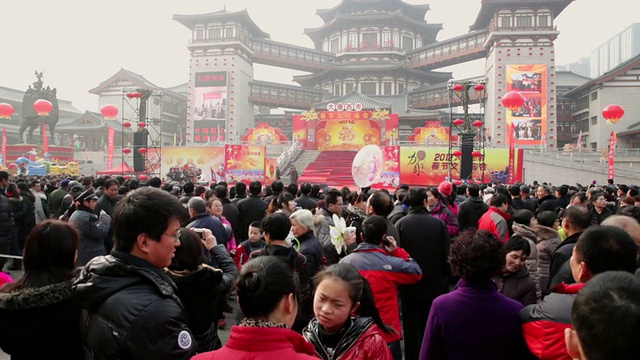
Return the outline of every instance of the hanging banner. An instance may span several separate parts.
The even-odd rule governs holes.
[[[459,177],[460,167],[460,159],[454,157],[449,159],[448,148],[416,147],[400,148],[400,183],[419,186],[437,185],[448,177],[450,166],[453,178]],[[483,161],[474,161],[472,168],[472,178],[473,182],[496,183],[507,183],[509,175],[509,148],[486,148]],[[514,173],[512,182],[521,182],[523,178],[523,149],[514,149]],[[450,165],[449,160],[452,160]]]
[[[609,147],[608,168],[608,179],[614,179],[615,173],[615,150],[617,137],[615,133],[611,131],[609,142]]]
[[[507,141],[514,139],[516,145],[543,146],[547,129],[548,104],[547,106],[548,74],[547,65],[541,64],[525,64],[521,65],[506,65],[506,72],[507,82],[506,91],[516,91],[522,94],[525,98],[525,102],[520,109],[513,111],[506,110],[506,115],[507,130],[512,124],[514,130],[510,132],[507,137]]]
[[[114,149],[115,143],[115,129],[110,126],[108,127],[107,146],[107,169],[111,169],[113,166]]]
[[[240,145],[225,145],[225,170],[226,182],[231,185],[240,182],[248,184],[253,181],[258,181],[264,184],[265,178],[265,170],[266,146]]]
[[[6,162],[7,144],[7,139],[6,128],[3,127],[2,136],[2,140],[1,153],[2,157],[0,160],[0,165],[5,166],[6,166]]]
[[[49,152],[49,148],[48,139],[46,131],[47,131],[46,125],[44,122],[42,125],[43,149],[43,153],[46,154]]]
[[[194,182],[202,181],[218,183],[225,180],[224,171],[224,147],[161,147],[161,172],[168,181],[190,181]]]
[[[507,183],[509,184],[513,184],[514,175],[515,167],[515,142],[512,136],[510,143],[509,144],[509,166]],[[514,129],[514,124],[511,124],[511,130],[513,133]]]
[[[207,143],[211,141],[222,141],[225,136],[224,130],[227,126],[228,108],[228,90],[227,73],[224,71],[195,72],[193,96],[192,99],[194,105],[192,111],[192,116],[194,128],[193,141],[196,143]]]

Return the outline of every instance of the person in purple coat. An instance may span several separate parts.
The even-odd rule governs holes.
[[[491,279],[505,267],[505,256],[502,242],[488,231],[467,230],[460,234],[452,245],[449,260],[453,274],[461,278],[453,291],[435,299],[431,307],[420,353],[420,360],[429,360],[446,359],[450,360],[483,359],[492,360],[533,359],[524,340],[519,312],[524,306],[500,293],[497,286]]]

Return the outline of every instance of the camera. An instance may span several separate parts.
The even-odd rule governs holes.
[[[206,229],[200,228],[194,228],[193,231],[197,233],[198,233],[199,237],[202,239],[204,239],[204,230]]]

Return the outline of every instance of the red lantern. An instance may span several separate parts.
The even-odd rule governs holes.
[[[477,120],[473,122],[473,126],[477,128],[479,128],[483,126],[483,122],[481,120]]]
[[[475,85],[474,89],[479,92],[483,91],[485,88],[484,84],[478,84],[476,85]]]
[[[101,111],[102,115],[104,116],[106,120],[113,120],[117,116],[119,111],[117,107],[109,104],[107,105],[102,106]]]
[[[142,174],[143,175],[139,175],[138,178],[141,181],[145,181],[149,178],[146,175]]]
[[[453,121],[453,124],[458,127],[464,124],[464,120],[459,118],[458,118]]]
[[[479,150],[474,150],[471,154],[473,158],[478,158],[482,156],[482,152],[478,151]]]
[[[14,112],[14,110],[13,106],[7,103],[0,103],[0,118],[3,119],[9,119]]]
[[[125,175],[122,177],[126,180],[132,179],[131,178],[131,176],[129,175]]]
[[[502,99],[502,103],[505,107],[511,111],[515,111],[520,109],[523,106],[526,99],[523,95],[516,91],[510,91],[504,95]]]
[[[131,99],[134,98],[141,98],[141,93],[137,92],[129,92],[131,93],[127,93],[126,96]]]
[[[146,127],[146,123],[142,121],[139,121],[141,122],[137,122],[139,123],[137,124],[139,128],[144,129]]]
[[[465,87],[461,84],[456,84],[453,86],[453,90],[457,92],[461,92],[464,88]]]
[[[603,117],[607,120],[607,123],[611,123],[614,124],[618,123],[620,119],[624,116],[625,111],[624,110],[620,105],[614,104],[610,104],[605,107],[602,112]]]
[[[47,100],[43,99],[39,99],[34,102],[33,106],[39,116],[48,116],[49,114],[53,109],[53,107],[52,103]]]
[[[144,155],[145,154],[147,153],[147,148],[142,147],[138,149],[138,151],[139,153]]]
[[[123,148],[122,150],[124,154],[130,154],[132,150],[130,149],[132,148]]]
[[[456,150],[452,152],[452,155],[455,157],[460,158],[462,155],[462,151],[460,150]]]
[[[131,122],[123,122],[123,127],[128,128],[130,128],[132,126]]]

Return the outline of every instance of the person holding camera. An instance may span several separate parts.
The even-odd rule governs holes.
[[[383,336],[396,360],[402,359],[402,353],[400,343],[402,336],[398,299],[397,286],[403,284],[412,284],[418,282],[422,277],[422,271],[418,263],[410,257],[408,253],[398,246],[395,239],[386,235],[387,231],[387,219],[381,216],[375,215],[366,218],[362,224],[362,233],[363,241],[354,251],[339,262],[353,265],[370,284],[373,292],[375,303],[384,323],[393,327],[396,331],[392,333],[383,332]]]
[[[217,349],[222,345],[218,336],[218,321],[223,315],[223,305],[230,290],[239,273],[232,259],[222,244],[218,244],[210,229],[194,229],[181,229],[179,233],[180,246],[175,250],[175,256],[165,271],[177,286],[177,295],[180,299],[186,311],[187,321],[197,343],[196,353],[200,353]],[[220,268],[215,268],[205,264],[206,259],[202,252],[204,247],[214,258]]]

